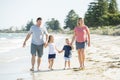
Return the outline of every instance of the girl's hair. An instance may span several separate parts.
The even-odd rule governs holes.
[[[49,35],[48,42],[49,43],[51,39],[52,35]]]
[[[79,17],[81,18],[78,18],[77,22],[77,26],[81,25],[80,24],[79,21],[82,20],[82,25],[84,25],[84,21],[83,18]]]

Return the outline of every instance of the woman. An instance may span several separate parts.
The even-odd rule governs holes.
[[[81,18],[79,18],[77,22],[77,25],[74,29],[74,33],[71,44],[72,45],[76,38],[76,48],[78,52],[78,58],[80,66],[80,69],[84,69],[84,65],[85,55],[85,45],[87,41],[89,47],[90,45],[90,32],[88,28],[84,23],[84,20]]]

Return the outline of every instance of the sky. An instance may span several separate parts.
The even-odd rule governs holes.
[[[95,0],[0,0],[0,29],[6,29],[12,27],[12,26],[17,27],[18,27],[20,30],[21,26],[25,26],[27,22],[31,20],[32,18],[35,24],[35,22],[37,17],[42,17],[43,21],[43,27],[45,23],[48,19],[54,18],[60,21],[61,26],[64,26],[64,19],[65,21],[67,14],[68,16],[68,12],[73,9],[79,16],[84,18],[84,15],[88,8],[89,3]],[[118,7],[120,11],[120,0],[117,0],[118,4]]]

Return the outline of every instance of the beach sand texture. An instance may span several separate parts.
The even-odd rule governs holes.
[[[8,40],[7,42],[2,39],[3,41],[3,43],[0,39],[0,43],[3,47],[0,47],[1,51],[3,49],[1,48],[8,47],[16,46],[19,48],[14,49],[14,48],[8,51],[4,52],[0,52],[0,80],[120,80],[120,76],[119,78],[120,72],[120,36],[112,36],[98,35],[92,34],[91,37],[91,47],[87,47],[86,50],[86,51],[85,70],[75,70],[72,68],[78,68],[79,66],[78,60],[77,57],[77,53],[75,49],[72,51],[71,66],[72,69],[67,70],[63,70],[64,66],[64,58],[62,52],[61,54],[57,53],[57,57],[56,57],[54,65],[54,69],[53,71],[49,71],[48,68],[47,53],[48,55],[48,48],[44,49],[44,54],[42,58],[42,62],[40,67],[41,71],[36,71],[36,64],[35,66],[35,70],[34,72],[30,72],[29,70],[31,66],[30,61],[31,57],[30,52],[30,41],[27,42],[27,46],[24,48],[22,48],[22,43],[24,40],[25,36],[24,36],[17,40],[19,42],[14,42],[14,40],[12,45],[11,40]],[[55,37],[55,42],[59,50],[62,49],[62,48],[65,43],[65,38],[68,37],[71,39],[72,36],[70,35],[56,34]]]

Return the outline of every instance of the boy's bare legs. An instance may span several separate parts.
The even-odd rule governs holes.
[[[68,64],[69,70],[71,68],[70,65],[70,61],[69,59]]]
[[[64,69],[66,69],[67,60],[66,62],[65,60]]]
[[[32,67],[30,70],[30,71],[34,71],[34,67],[35,61],[35,55],[32,55],[31,61]]]
[[[37,62],[37,66],[38,64],[37,69],[39,72],[39,69],[41,61],[41,57],[38,57]]]

